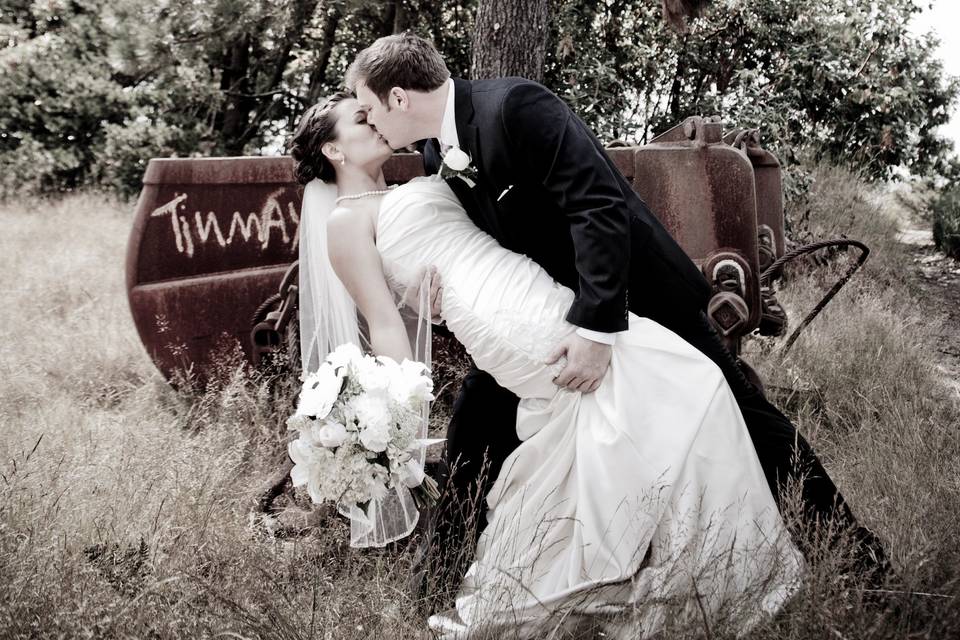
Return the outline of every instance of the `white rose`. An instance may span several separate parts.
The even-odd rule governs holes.
[[[390,385],[390,380],[389,373],[386,367],[380,364],[373,358],[368,357],[361,360],[357,365],[357,375],[358,381],[365,392],[371,392],[386,391]]]
[[[373,425],[389,425],[392,417],[389,405],[387,399],[380,394],[374,394],[364,393],[356,398],[353,402],[353,406],[356,412],[356,417],[361,428]]]
[[[427,367],[422,363],[405,359],[400,366],[400,373],[397,377],[391,390],[391,394],[397,402],[405,404],[434,400],[434,396],[432,395],[433,383],[429,376]]]
[[[389,384],[392,385],[397,377],[402,374],[401,366],[393,359],[387,356],[378,356],[376,359],[382,372],[383,372],[387,379]]]
[[[354,403],[359,429],[359,439],[366,449],[376,452],[381,452],[385,450],[389,442],[392,423],[392,417],[388,403],[387,398],[379,394],[369,394],[365,393],[355,399]]]
[[[389,443],[390,437],[390,432],[389,425],[383,424],[371,424],[362,428],[359,434],[360,441],[367,450],[379,453],[385,451]]]
[[[348,434],[345,426],[339,422],[327,420],[320,429],[317,430],[316,435],[317,440],[325,447],[332,448],[340,446],[347,440]]]
[[[457,147],[453,147],[447,151],[442,161],[451,169],[455,171],[464,171],[470,164],[470,158],[468,154]]]
[[[413,383],[410,388],[410,399],[417,402],[431,401],[435,398],[432,393],[433,385],[431,378],[419,377],[413,381]]]

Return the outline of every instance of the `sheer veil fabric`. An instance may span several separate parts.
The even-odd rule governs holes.
[[[314,179],[305,186],[299,227],[299,314],[302,370],[304,374],[317,370],[325,356],[341,344],[354,343],[369,352],[369,338],[350,295],[335,273],[329,258],[327,230],[327,221],[336,207],[337,186]],[[419,512],[407,487],[396,487],[383,499],[370,501],[364,508],[347,504],[338,504],[338,511],[352,522],[350,546],[356,548],[381,547],[410,535],[419,521]],[[405,325],[414,359],[432,368],[429,284],[425,275],[394,294]],[[426,441],[429,419],[429,403],[423,403],[418,439]],[[426,456],[425,446],[420,446],[413,458],[423,467]]]

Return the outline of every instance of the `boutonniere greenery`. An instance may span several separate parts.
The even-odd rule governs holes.
[[[471,163],[471,158],[467,153],[456,147],[449,149],[443,157],[439,174],[441,178],[446,179],[455,177],[461,179],[471,188],[476,186],[477,170]]]

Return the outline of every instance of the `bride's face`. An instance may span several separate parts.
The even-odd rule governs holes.
[[[392,150],[385,140],[367,121],[367,113],[356,99],[348,98],[338,103],[334,108],[337,119],[335,127],[336,138],[335,145],[347,162],[358,166],[381,165],[391,156]]]

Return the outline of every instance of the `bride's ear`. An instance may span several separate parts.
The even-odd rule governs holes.
[[[332,163],[343,163],[344,156],[336,146],[331,142],[326,142],[321,147],[321,153]]]

